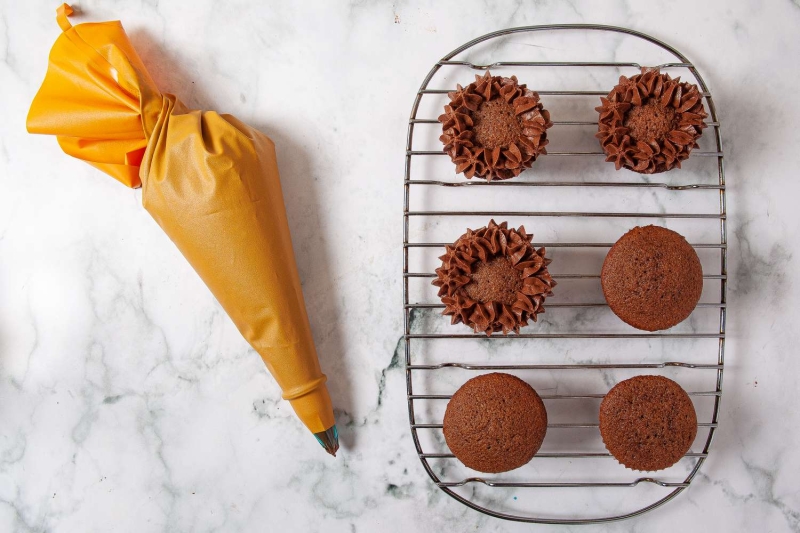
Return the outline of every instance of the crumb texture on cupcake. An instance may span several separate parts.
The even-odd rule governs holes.
[[[541,446],[547,430],[547,414],[542,400],[530,385],[513,375],[502,373],[492,373],[469,379],[450,399],[444,416],[443,431],[448,446],[453,453],[465,466],[481,472],[496,473],[508,471],[522,466],[529,462]]]
[[[676,382],[661,376],[645,375],[632,378],[619,383],[609,391],[601,403],[599,415],[601,436],[608,451],[622,464],[628,468],[641,471],[653,471],[665,469],[673,465],[689,451],[697,432],[697,421],[695,409],[689,396]]]
[[[626,323],[638,329],[652,331],[667,329],[685,320],[695,308],[701,296],[703,285],[702,267],[696,252],[683,236],[667,228],[652,226],[635,227],[620,238],[610,250],[604,261],[601,273],[601,283],[604,296],[612,311]]]
[[[509,78],[493,76],[488,71],[482,76],[476,75],[476,81],[464,87],[458,85],[456,91],[448,93],[450,103],[444,107],[445,112],[438,119],[442,124],[443,134],[439,137],[455,165],[457,173],[463,173],[469,179],[475,176],[491,181],[508,179],[519,175],[524,169],[529,168],[540,154],[546,154],[546,131],[552,124],[548,111],[544,110],[537,93],[528,90],[525,84],[519,85],[516,76]]]
[[[674,79],[654,68],[643,68],[641,73],[630,78],[621,75],[618,85],[613,88],[607,97],[601,98],[602,106],[595,108],[599,113],[599,129],[596,135],[606,155],[606,161],[614,162],[617,170],[623,167],[644,174],[653,174],[679,168],[682,161],[687,159],[706,126],[704,120],[707,116],[702,103],[702,95],[696,85],[680,81],[679,77]]]
[[[451,324],[463,323],[471,327],[477,333],[483,332],[488,335],[501,331],[506,334],[512,331],[518,333],[521,326],[527,325],[529,319],[537,320],[537,314],[544,312],[545,297],[551,296],[556,283],[549,274],[547,265],[552,261],[545,257],[545,248],[535,249],[531,242],[533,236],[526,233],[524,226],[509,229],[506,222],[497,225],[492,219],[488,226],[474,231],[469,229],[452,245],[446,246],[444,255],[440,256],[443,265],[435,270],[437,277],[431,283],[439,288],[438,294],[445,305],[443,314],[451,317]]]

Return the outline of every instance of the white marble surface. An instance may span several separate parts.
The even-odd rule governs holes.
[[[402,327],[400,268],[403,158],[408,112],[420,82],[436,59],[471,38],[508,26],[569,22],[607,23],[640,29],[679,47],[700,69],[714,94],[721,120],[727,168],[730,252],[729,331],[722,416],[710,457],[690,489],[660,509],[636,519],[579,531],[800,531],[798,376],[798,267],[800,212],[797,208],[800,106],[797,102],[800,8],[798,1],[620,2],[354,2],[334,6],[334,2],[86,1],[74,21],[121,19],[158,85],[193,106],[230,112],[262,129],[276,141],[292,233],[315,337],[337,409],[343,450],[335,460],[326,456],[281,400],[277,386],[195,274],[140,205],[140,196],[59,150],[54,139],[27,135],[24,126],[26,110],[45,73],[47,52],[58,33],[54,12],[57,2],[0,0],[0,465],[0,532],[198,531],[523,531],[535,527],[488,518],[457,503],[433,486],[417,460],[408,429],[402,361],[397,358]],[[588,210],[593,198],[572,198],[577,210]],[[545,159],[542,173],[565,169]],[[624,60],[624,52],[611,49],[609,60]],[[566,237],[543,225],[551,240]]]

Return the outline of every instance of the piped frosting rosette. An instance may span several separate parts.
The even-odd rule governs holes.
[[[529,318],[536,322],[538,314],[544,312],[544,303],[556,285],[547,268],[551,260],[545,257],[545,248],[536,249],[531,243],[533,236],[526,233],[524,226],[509,229],[506,221],[498,225],[492,219],[488,226],[474,231],[469,229],[452,245],[446,246],[446,253],[440,257],[442,264],[436,271],[437,278],[431,283],[439,288],[438,294],[445,305],[444,315],[451,316],[451,324],[464,323],[477,333],[482,332],[488,335],[501,331],[504,335],[512,331],[519,333],[520,327],[527,325]]]
[[[457,173],[463,173],[469,179],[475,176],[488,180],[503,180],[518,176],[524,169],[529,168],[540,154],[546,154],[546,130],[553,125],[548,111],[544,110],[537,94],[518,82],[516,76],[508,77],[492,76],[488,71],[482,76],[476,75],[476,81],[464,87],[457,85],[457,91],[448,93],[451,102],[444,107],[445,112],[437,119],[442,123],[443,133],[440,137],[446,151],[455,164]]]
[[[607,97],[601,98],[602,106],[595,108],[599,113],[599,129],[596,135],[606,155],[606,162],[614,162],[617,170],[623,167],[644,174],[659,173],[680,167],[681,161],[687,159],[706,126],[704,120],[707,116],[702,103],[702,95],[696,85],[680,81],[679,77],[674,79],[655,68],[642,68],[641,73],[630,78],[621,75],[618,85],[613,88]]]

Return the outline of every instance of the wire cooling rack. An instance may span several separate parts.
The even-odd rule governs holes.
[[[412,436],[420,462],[439,489],[471,508],[496,517],[523,522],[577,524],[607,522],[637,516],[665,504],[689,486],[707,457],[717,425],[722,386],[725,340],[727,260],[725,184],[719,121],[711,94],[695,66],[678,50],[648,35],[620,27],[593,25],[552,25],[514,28],[491,33],[467,42],[435,63],[416,94],[409,121],[405,160],[403,234],[404,339],[408,410]],[[436,119],[456,81],[465,85],[487,68],[506,76],[514,74],[540,95],[547,109],[549,98],[566,98],[568,108],[583,106],[587,120],[561,120],[554,113],[549,138],[564,128],[582,128],[592,135],[596,130],[597,116],[592,109],[614,84],[602,90],[546,90],[529,81],[539,72],[566,69],[609,69],[631,76],[646,62],[540,61],[507,61],[499,52],[502,39],[559,36],[565,32],[602,33],[614,39],[632,39],[675,60],[657,65],[664,70],[681,69],[690,73],[703,94],[709,118],[703,139],[710,145],[694,150],[689,161],[716,163],[703,183],[700,172],[688,169],[647,177],[623,170],[613,174],[613,165],[604,162],[600,148],[589,150],[574,146],[550,151],[518,178],[497,183],[451,175],[450,181],[424,161],[418,168],[413,162],[438,157],[450,164],[437,139],[441,127]],[[433,269],[409,270],[410,256],[427,251],[438,255],[467,228],[466,222],[439,242],[418,242],[409,238],[446,221],[465,221],[484,216],[483,226],[490,218],[534,225],[547,218],[556,228],[570,221],[590,221],[592,225],[653,223],[713,224],[711,242],[691,242],[698,252],[711,253],[711,263],[704,262],[704,297],[695,312],[712,312],[709,331],[679,329],[645,334],[628,328],[617,332],[600,331],[584,316],[571,331],[556,331],[560,312],[597,313],[597,324],[613,314],[603,301],[587,301],[582,289],[564,289],[571,282],[599,284],[599,263],[595,261],[596,273],[558,273],[550,269],[558,283],[555,296],[546,302],[548,325],[532,323],[519,335],[486,337],[472,334],[464,325],[437,325],[442,306],[431,283]],[[559,374],[555,387],[536,387],[547,406],[550,419],[545,445],[527,466],[518,471],[488,476],[468,470],[447,450],[441,433],[444,408],[455,389],[472,376],[489,371],[512,372],[531,381]],[[706,417],[698,407],[698,437],[690,451],[671,472],[671,479],[662,472],[643,474],[623,468],[601,445],[597,421],[574,421],[575,416],[595,412],[606,391],[616,382],[631,375],[675,370],[687,375],[709,377],[706,389],[684,385],[694,402],[708,401]],[[523,199],[544,190],[563,189],[579,194],[600,190],[634,194],[652,191],[667,195],[672,210],[558,210],[547,204],[547,210],[433,210],[416,208],[416,202],[425,205],[432,189],[449,195],[458,190],[464,198],[492,191]],[[598,250],[602,257],[613,242],[562,242],[533,242],[558,253],[580,254]],[[587,342],[606,358],[589,356],[566,363],[557,359],[563,342]],[[567,180],[537,177],[537,168],[553,158],[571,158]],[[602,344],[604,342],[642,343],[640,360],[620,361]],[[610,165],[609,179],[579,180],[581,168]],[[693,196],[703,191],[712,193],[713,212],[693,212]],[[453,59],[482,46],[494,60],[483,62]],[[699,357],[690,357],[681,342],[711,340]],[[463,361],[461,341],[479,345],[478,357]],[[601,390],[591,392],[580,383],[588,376],[601,376]],[[553,365],[541,363],[539,353],[555,354]],[[576,490],[582,495],[573,505],[565,494]],[[590,402],[589,407],[561,407],[571,402]],[[410,299],[410,283],[415,283],[420,296]],[[431,361],[428,355],[435,349],[445,358]],[[415,131],[423,140],[424,146],[414,146]],[[459,71],[442,79],[443,68]],[[632,497],[642,487],[648,488],[643,496]],[[559,301],[561,291],[574,297]],[[557,447],[546,445],[552,435]],[[422,113],[427,99],[435,99]],[[423,136],[419,128],[432,129]],[[534,502],[548,502],[543,509]],[[527,338],[526,349],[518,347]],[[435,88],[437,80],[446,87]]]

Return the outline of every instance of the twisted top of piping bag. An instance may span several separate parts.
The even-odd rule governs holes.
[[[85,161],[130,187],[141,187],[139,169],[150,135],[155,127],[162,109],[164,97],[157,88],[132,45],[119,21],[81,24],[73,27],[67,18],[74,10],[67,4],[62,4],[57,10],[57,21],[63,31],[51,50],[46,77],[31,106],[27,119],[27,128],[30,133],[41,133],[57,135],[59,144],[67,154]]]
[[[330,454],[338,447],[333,409],[314,345],[296,266],[283,199],[274,145],[267,136],[230,115],[187,109],[173,96],[159,92],[118,21],[70,25],[67,16],[73,11],[65,4],[58,9],[58,21],[63,31],[52,47],[46,77],[32,104],[27,123],[30,132],[56,135],[63,151],[93,165],[130,187],[143,186],[142,203],[206,284],[251,346],[259,353],[297,415]]]

